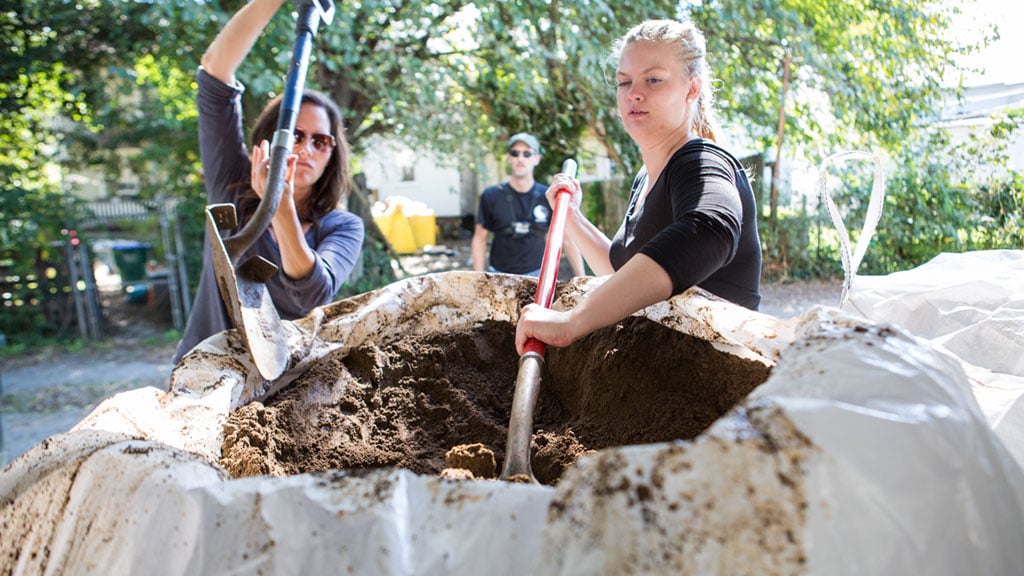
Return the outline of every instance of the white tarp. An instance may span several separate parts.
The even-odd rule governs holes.
[[[103,404],[73,430],[37,446],[0,473],[0,572],[20,574],[531,574],[1017,574],[1024,561],[1019,535],[1024,532],[1023,472],[986,424],[957,362],[896,329],[882,328],[826,308],[784,321],[746,311],[694,291],[644,311],[652,320],[710,341],[722,350],[775,365],[770,377],[754,394],[695,441],[609,449],[581,461],[555,488],[489,481],[455,482],[394,470],[228,479],[216,464],[225,417],[245,396],[257,397],[273,386],[257,380],[231,335],[215,336],[174,372],[172,393],[146,389],[121,394]],[[329,351],[420,330],[441,329],[492,317],[515,318],[508,302],[533,287],[528,279],[451,272],[411,279],[298,322],[291,371]],[[601,280],[589,280],[563,290],[554,307],[570,306]]]
[[[973,400],[956,362],[893,331],[835,319],[824,311],[821,317],[806,316],[797,342],[786,351],[771,376],[735,413],[720,420],[693,443],[610,449],[580,463],[559,484],[545,534],[540,574],[736,574],[907,575],[1019,574],[1024,562],[1019,536],[1024,533],[1024,496],[1021,471],[994,438]]]
[[[3,573],[28,574],[194,575],[251,574],[277,575],[338,574],[523,574],[535,557],[514,555],[514,549],[537,550],[551,489],[498,482],[451,482],[394,469],[348,475],[342,472],[287,477],[229,480],[209,462],[153,442],[120,440],[101,446],[96,442],[38,476],[20,466],[5,472],[0,491],[4,496]],[[56,445],[82,447],[89,432],[74,432],[56,439]],[[34,480],[12,492],[8,481],[20,473]]]
[[[990,424],[1019,462],[1024,465],[1024,330],[1024,250],[995,250],[942,254],[914,269],[882,276],[856,276],[844,309],[876,322],[896,325],[927,341],[931,346],[949,352],[962,362],[976,397]]]

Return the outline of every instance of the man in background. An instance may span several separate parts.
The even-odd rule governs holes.
[[[534,170],[541,158],[541,146],[533,135],[523,132],[512,136],[507,143],[507,159],[512,174],[508,182],[485,188],[479,202],[475,230],[471,245],[473,270],[519,274],[538,277],[542,265],[552,210],[545,196],[548,185],[534,181]],[[585,274],[581,253],[572,242],[564,241],[563,250],[575,275]],[[488,238],[492,235],[489,263],[487,256]]]

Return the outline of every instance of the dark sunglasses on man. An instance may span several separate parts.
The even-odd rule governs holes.
[[[521,155],[525,158],[530,158],[535,155],[535,152],[527,150],[523,151],[517,150],[511,150],[508,152],[512,157],[517,158]]]
[[[325,152],[330,150],[337,144],[334,135],[319,133],[315,133],[310,136],[313,147],[317,152]],[[294,131],[294,146],[302,146],[308,136],[304,130],[296,128]]]

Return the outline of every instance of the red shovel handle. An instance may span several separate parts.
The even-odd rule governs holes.
[[[564,235],[566,214],[569,208],[573,190],[568,187],[562,187],[556,193],[556,199],[546,244],[535,296],[534,303],[540,305],[545,308],[549,308],[553,299],[561,256]],[[524,346],[526,353],[533,352],[543,355],[545,351],[545,343],[533,338],[529,338]],[[566,159],[563,164],[561,172],[571,178],[575,178],[577,174],[577,163],[572,159]]]

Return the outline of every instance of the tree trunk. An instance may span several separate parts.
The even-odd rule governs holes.
[[[777,223],[778,197],[778,181],[782,156],[781,156],[784,138],[785,114],[785,106],[788,89],[790,73],[790,56],[786,54],[783,61],[783,83],[779,109],[779,116],[777,132],[777,142],[776,153],[772,173],[772,177],[769,203],[770,201],[769,226],[770,230],[774,231]]]

